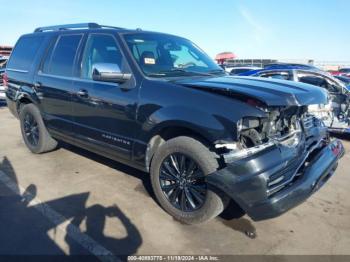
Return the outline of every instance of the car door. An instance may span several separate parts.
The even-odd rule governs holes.
[[[73,75],[74,63],[79,45],[82,39],[83,34],[64,34],[58,37],[54,37],[38,72],[34,79],[36,91],[40,100],[40,106],[46,125],[51,131],[60,133],[62,135],[70,135],[72,128],[72,106],[71,102],[73,85]]]
[[[92,70],[94,64],[101,63],[116,64],[124,73],[131,73],[130,68],[126,60],[123,55],[115,37],[112,34],[90,33],[87,38],[84,49],[82,50],[77,78],[74,80],[74,93],[72,97],[74,130],[78,140],[83,143],[87,143],[92,149],[104,152],[113,157],[129,159],[131,156],[131,150],[137,128],[136,123],[136,114],[138,91],[134,77],[129,80],[121,84],[108,82],[96,81],[92,80]]]

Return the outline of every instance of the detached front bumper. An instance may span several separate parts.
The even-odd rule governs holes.
[[[316,191],[333,175],[339,160],[344,154],[344,148],[341,142],[337,140],[330,142],[326,139],[305,141],[294,147],[290,147],[278,145],[274,145],[248,157],[228,163],[226,167],[208,176],[207,180],[210,185],[223,191],[241,206],[250,217],[256,221],[276,217],[303,202]]]

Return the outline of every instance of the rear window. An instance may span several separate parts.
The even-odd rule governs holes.
[[[25,36],[20,38],[17,43],[9,61],[7,67],[11,69],[21,70],[25,71],[29,71],[34,61],[36,54],[38,51],[44,39],[44,36],[36,36],[32,35],[34,36]]]
[[[44,73],[61,76],[72,76],[73,72],[73,66],[75,57],[82,35],[64,35],[59,37],[57,41],[56,45],[52,45],[45,59],[42,70]]]

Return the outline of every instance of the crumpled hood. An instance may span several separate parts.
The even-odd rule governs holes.
[[[282,80],[261,78],[257,77],[243,77],[222,76],[218,77],[213,77],[198,79],[177,80],[175,83],[188,87],[194,88],[216,93],[228,95],[234,97],[235,95],[240,96],[245,96],[257,99],[269,106],[297,106],[317,104],[327,104],[327,93],[324,89],[314,86],[297,82]]]

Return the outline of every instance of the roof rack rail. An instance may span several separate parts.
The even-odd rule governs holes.
[[[112,26],[104,25],[100,25],[99,24],[100,28],[112,29],[116,29],[121,30],[119,29],[124,29],[126,28]]]
[[[109,28],[120,29],[122,28],[107,26],[102,26],[96,23],[78,23],[80,24],[75,24],[57,25],[53,26],[43,27],[36,28],[34,32],[36,33],[36,32],[55,31],[63,30],[76,29],[90,29],[105,28]]]

